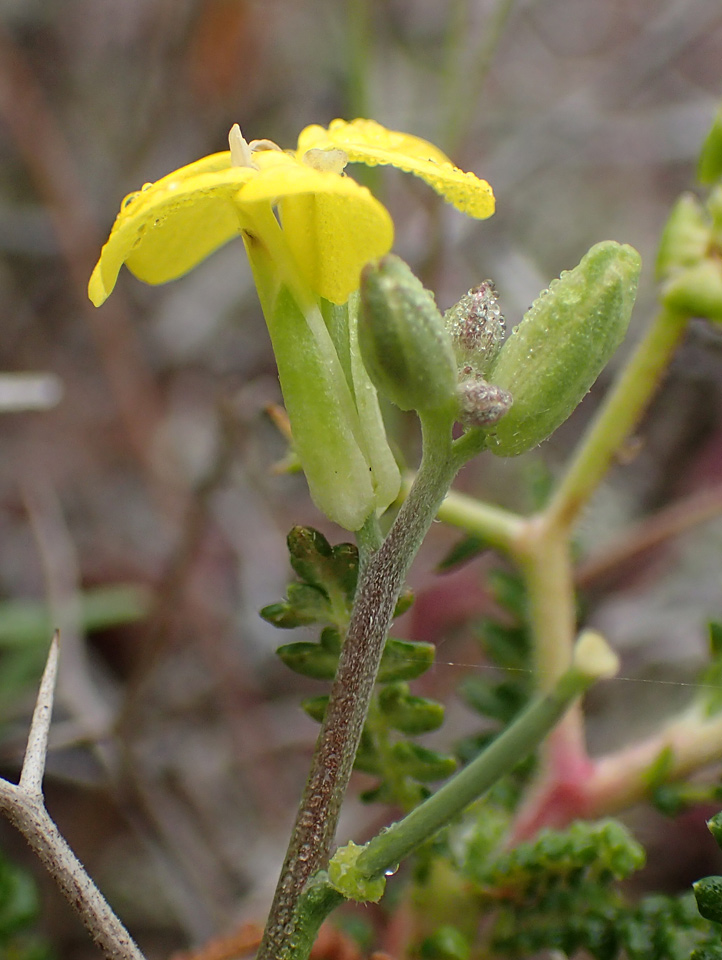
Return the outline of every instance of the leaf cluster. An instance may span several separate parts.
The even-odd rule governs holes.
[[[446,778],[457,768],[454,757],[427,748],[411,739],[441,727],[445,710],[439,702],[411,694],[408,683],[428,670],[434,662],[435,647],[431,644],[388,637],[377,677],[378,688],[372,701],[355,762],[355,768],[378,777],[377,786],[362,795],[363,800],[396,803],[409,810],[427,795],[426,783]],[[285,629],[318,624],[321,628],[318,641],[298,641],[280,646],[276,652],[286,666],[300,674],[321,681],[333,681],[349,622],[358,575],[359,560],[357,548],[348,542],[331,546],[320,532],[311,528],[297,526],[292,529],[287,540],[291,565],[298,578],[288,585],[285,600],[263,608],[260,615],[275,626]],[[329,697],[324,694],[303,700],[302,708],[315,721],[322,723]],[[406,611],[413,600],[409,591],[402,593],[396,607],[395,617]]]
[[[711,951],[719,941],[718,926],[701,918],[691,897],[650,896],[636,904],[629,901],[617,886],[644,864],[644,851],[621,824],[611,819],[593,823],[578,821],[563,831],[546,830],[533,840],[508,850],[489,851],[489,830],[482,812],[477,812],[474,824],[459,832],[451,845],[463,880],[475,893],[479,917],[484,917],[490,953],[512,957],[536,955],[540,951],[559,951],[566,956],[585,955],[604,960],[688,960],[691,950]],[[438,939],[435,935],[425,941],[427,954]],[[433,956],[446,960],[445,951],[437,949]],[[708,954],[700,953],[695,960],[703,960]]]

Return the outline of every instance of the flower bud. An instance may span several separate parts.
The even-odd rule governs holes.
[[[460,368],[470,366],[475,374],[484,375],[496,359],[501,348],[505,333],[505,322],[498,303],[498,296],[492,280],[486,280],[472,289],[444,314],[444,321],[451,336],[457,363]]]
[[[433,298],[402,260],[393,254],[366,265],[361,276],[361,304],[358,333],[362,358],[371,379],[379,390],[401,409],[430,410],[446,404],[453,398],[457,379],[457,369],[450,338]]]
[[[498,422],[508,411],[511,407],[513,399],[510,393],[494,384],[489,383],[481,377],[471,376],[461,381],[457,388],[457,395],[459,402],[459,420],[464,427],[488,427]]]
[[[686,316],[698,316],[722,323],[722,266],[717,260],[706,259],[685,270],[681,270],[674,274],[662,289],[660,297],[666,307]]]
[[[711,226],[709,218],[700,201],[691,192],[682,195],[673,207],[662,233],[656,263],[656,273],[658,278],[663,279],[669,276],[678,269],[688,267],[698,263],[706,257],[711,239]]]
[[[624,337],[633,306],[641,263],[640,255],[630,246],[607,241],[594,245],[573,270],[563,272],[535,302],[505,343],[488,377],[496,385],[512,394],[513,406],[490,432],[489,448],[500,457],[518,455],[542,442],[566,420],[588,391]]]

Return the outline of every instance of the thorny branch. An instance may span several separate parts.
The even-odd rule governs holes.
[[[45,808],[42,787],[55,686],[57,677],[59,637],[57,631],[51,645],[34,712],[19,783],[15,784],[0,778],[0,809],[23,835],[48,870],[56,884],[76,911],[98,945],[110,960],[144,960],[143,955],[64,839]]]

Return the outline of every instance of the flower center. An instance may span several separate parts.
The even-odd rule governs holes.
[[[231,166],[258,168],[252,156],[256,152],[273,150],[283,152],[281,148],[271,140],[266,139],[254,140],[248,143],[243,136],[240,127],[237,123],[232,126],[228,137],[231,156]]]

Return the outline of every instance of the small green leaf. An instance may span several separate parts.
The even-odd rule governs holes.
[[[444,706],[434,700],[411,695],[407,683],[399,682],[383,688],[378,697],[379,706],[389,725],[394,729],[411,736],[417,735],[438,729],[443,724]]]
[[[401,592],[397,601],[393,616],[395,618],[402,616],[413,604],[415,597],[411,588],[405,587]]]
[[[488,580],[489,587],[496,602],[502,607],[521,621],[527,616],[528,608],[526,588],[523,579],[517,574],[498,568],[489,571]]]
[[[717,923],[722,923],[722,876],[711,876],[702,879],[693,884],[693,889],[699,912],[704,918]]]
[[[290,583],[287,590],[289,599],[263,607],[259,615],[268,622],[279,628],[289,629],[318,622],[327,622],[331,614],[328,598],[319,588],[303,583]]]
[[[437,566],[438,572],[445,572],[460,566],[468,562],[490,549],[488,541],[481,537],[470,535],[458,541],[444,557]]]
[[[722,812],[715,815],[707,821],[707,827],[720,848],[722,848]]]
[[[338,661],[338,655],[329,652],[316,643],[300,641],[279,647],[276,652],[285,665],[299,674],[319,680],[332,680],[336,672]]]
[[[329,699],[329,695],[321,695],[319,696],[306,698],[301,702],[301,706],[304,712],[313,720],[319,723],[323,722]]]
[[[391,751],[394,763],[401,774],[423,782],[428,782],[448,778],[457,769],[457,761],[452,757],[429,749],[408,741],[401,741],[394,744]]]
[[[328,652],[337,656],[339,655],[342,647],[342,639],[340,631],[336,627],[330,626],[323,629],[320,636],[320,644],[322,648]]]
[[[515,681],[503,681],[495,685],[491,685],[481,678],[470,676],[465,679],[460,686],[459,693],[469,706],[483,716],[498,720],[504,725],[515,717],[527,701],[526,694]]]
[[[358,572],[358,551],[355,545],[350,543],[341,543],[332,547],[324,536],[318,531],[309,527],[295,526],[290,532],[287,539],[291,564],[294,570],[302,580],[326,592],[341,590],[351,600],[355,591]]]
[[[382,683],[414,679],[424,673],[433,665],[435,654],[435,648],[433,644],[401,640],[389,637],[386,642],[379,669],[377,680]]]
[[[354,762],[354,768],[362,772],[380,776],[381,767],[374,741],[368,730],[364,728]]]

